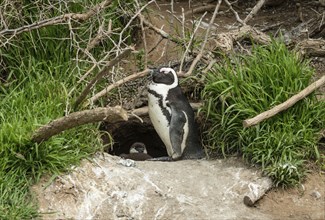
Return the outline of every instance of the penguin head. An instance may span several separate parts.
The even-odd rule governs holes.
[[[178,78],[176,72],[171,68],[166,67],[158,69],[153,69],[151,73],[153,83],[158,84],[163,84],[167,85],[171,87],[174,87],[178,85]]]
[[[147,153],[146,147],[145,144],[144,144],[141,142],[135,142],[135,143],[131,145],[129,152],[130,153]]]

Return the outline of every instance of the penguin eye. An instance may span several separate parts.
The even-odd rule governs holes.
[[[164,70],[166,71],[161,71],[161,73],[165,74],[165,75],[169,73],[169,71],[168,71]]]

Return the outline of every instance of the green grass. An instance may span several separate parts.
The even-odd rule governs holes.
[[[206,135],[207,143],[213,151],[225,156],[230,154],[237,153],[241,154],[249,161],[256,164],[260,164],[264,172],[273,179],[276,186],[292,186],[302,180],[305,175],[305,162],[309,160],[319,160],[320,156],[317,145],[318,132],[325,126],[325,103],[316,100],[316,95],[312,94],[285,111],[255,126],[248,128],[243,128],[243,120],[253,117],[262,112],[268,110],[274,106],[283,102],[309,85],[314,72],[307,61],[301,61],[295,53],[290,51],[281,43],[274,41],[270,46],[254,46],[251,55],[227,57],[224,58],[224,63],[218,65],[208,74],[205,87],[202,96],[206,101],[202,110],[208,119],[209,128]]]
[[[67,25],[58,25],[46,27],[21,34],[11,39],[10,43],[0,48],[0,158],[0,219],[31,219],[39,216],[35,199],[29,191],[29,187],[36,182],[45,174],[56,174],[69,170],[71,166],[79,163],[83,158],[87,158],[97,151],[103,150],[97,125],[87,125],[66,131],[49,139],[48,141],[38,144],[31,142],[31,137],[34,131],[41,126],[72,111],[71,106],[85,84],[76,85],[79,78],[91,66],[87,57],[80,60],[74,59],[83,55],[78,51],[78,47],[85,48],[89,38],[95,36],[101,21],[106,22],[106,27],[110,18],[114,28],[123,28],[123,21],[127,16],[117,10],[118,4],[117,0],[112,3],[111,7],[87,21],[79,24],[73,23],[75,39],[71,39],[70,32]],[[41,14],[43,19],[56,16],[68,12],[82,12],[95,5],[99,1],[79,1],[65,5],[62,1],[55,3],[48,1],[35,2],[31,1],[18,2],[15,8],[7,7],[6,22],[10,24],[10,28],[15,28],[39,20]],[[112,41],[107,40],[91,51],[96,60],[106,55],[113,45]],[[124,9],[131,10],[133,4],[123,4]],[[119,38],[117,34],[111,36],[112,40]],[[128,29],[124,37],[130,34]],[[56,7],[49,7],[52,3]],[[0,31],[5,27],[0,26]]]

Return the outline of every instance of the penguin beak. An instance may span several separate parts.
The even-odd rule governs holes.
[[[157,68],[148,69],[150,70],[150,71],[148,75],[151,80],[152,80],[154,75],[158,72],[158,69]]]
[[[152,69],[148,69],[150,70],[150,74],[151,76],[156,72],[159,70],[155,68]]]

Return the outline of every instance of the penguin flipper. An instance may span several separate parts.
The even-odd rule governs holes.
[[[184,139],[185,131],[187,124],[187,118],[184,112],[182,111],[177,111],[172,107],[170,127],[169,133],[170,135],[170,139],[173,151],[172,157],[175,161],[175,159],[179,159],[182,155],[185,145]]]

